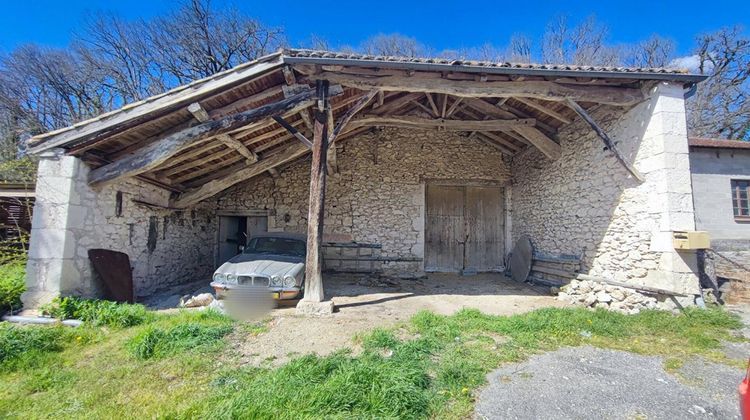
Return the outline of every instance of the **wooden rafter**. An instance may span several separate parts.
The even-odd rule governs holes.
[[[453,81],[440,78],[418,77],[386,76],[379,77],[363,76],[330,72],[322,72],[307,76],[311,80],[328,80],[335,83],[364,90],[377,89],[397,91],[432,93],[440,93],[465,97],[521,97],[554,101],[564,101],[568,98],[581,101],[600,103],[619,106],[627,106],[635,104],[644,100],[644,94],[639,89],[604,86],[591,86],[569,85],[546,81],[520,81],[499,82]]]
[[[309,148],[312,148],[312,143],[301,133],[299,131],[280,116],[274,116],[273,119],[293,136],[299,140],[303,144]]]
[[[172,201],[171,207],[180,208],[184,208],[211,197],[229,187],[243,181],[251,178],[287,162],[291,161],[308,152],[308,148],[301,144],[295,144],[286,149],[271,156],[265,157],[254,164],[241,169],[237,168],[227,168],[220,178],[210,181],[195,189],[182,194],[176,199]]]
[[[512,128],[525,138],[551,160],[556,160],[560,157],[562,152],[561,147],[558,143],[555,142],[546,135],[533,126],[519,126]]]
[[[101,184],[114,181],[125,177],[132,176],[145,172],[157,167],[179,151],[195,142],[229,132],[233,129],[270,117],[292,111],[296,112],[300,109],[311,104],[315,93],[311,88],[292,97],[248,111],[232,115],[217,120],[213,120],[180,131],[157,141],[137,151],[130,155],[89,172],[89,184]]]
[[[248,149],[244,144],[233,137],[229,134],[225,133],[216,136],[217,139],[231,149],[242,155],[246,159],[248,164],[252,164],[258,160],[258,155]],[[204,123],[210,120],[209,113],[197,102],[190,105],[188,109],[199,122]]]
[[[504,130],[514,128],[521,126],[534,126],[535,119],[495,120],[485,120],[481,121],[463,120],[429,119],[407,116],[378,116],[367,115],[352,120],[349,125],[358,126],[387,126],[407,128],[436,129],[438,128],[446,130],[459,131],[491,131]]]
[[[437,118],[437,117],[441,117],[436,104],[430,92],[425,92],[425,96],[427,97],[428,101],[429,104],[432,111],[432,115]]]
[[[333,144],[346,126],[351,121],[354,116],[367,106],[374,96],[379,94],[380,90],[372,90],[367,93],[363,94],[358,100],[340,119],[329,135],[329,144]]]
[[[571,120],[545,105],[535,102],[535,101],[518,97],[520,98],[512,98],[515,100],[527,106],[552,117],[561,122],[565,124],[570,124]]]

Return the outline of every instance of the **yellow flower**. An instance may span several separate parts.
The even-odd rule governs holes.
[[[463,387],[461,391],[463,394],[467,394],[469,392],[468,388],[464,387],[464,389]]]
[[[76,339],[76,340],[81,341],[82,339],[82,337],[81,336],[77,336]]]

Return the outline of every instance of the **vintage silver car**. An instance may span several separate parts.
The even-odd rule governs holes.
[[[275,299],[293,299],[298,297],[302,291],[304,284],[306,245],[306,239],[303,235],[284,233],[264,233],[252,237],[247,244],[242,253],[234,257],[219,267],[215,272],[211,284],[219,298],[224,297],[228,291],[242,285],[251,286],[267,286]]]

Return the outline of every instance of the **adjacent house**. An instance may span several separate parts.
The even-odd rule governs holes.
[[[25,303],[34,307],[60,294],[96,295],[97,283],[86,254],[89,248],[105,248],[125,252],[130,256],[138,296],[167,286],[211,277],[212,270],[237,249],[237,243],[257,229],[308,233],[306,304],[324,300],[321,257],[326,257],[326,268],[343,270],[366,266],[396,274],[420,274],[433,271],[468,272],[502,270],[517,238],[528,235],[539,253],[581,256],[583,272],[635,285],[644,285],[691,296],[699,293],[695,251],[675,251],[671,232],[695,230],[684,101],[702,77],[666,69],[538,65],[373,56],[304,50],[284,50],[233,69],[30,140],[28,149],[40,157]]]
[[[702,138],[690,138],[689,141],[696,229],[708,231],[711,237],[711,246],[719,255],[714,258],[717,274],[723,277],[750,282],[750,142]]]

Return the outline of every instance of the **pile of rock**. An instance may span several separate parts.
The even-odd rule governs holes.
[[[653,309],[672,310],[673,306],[666,301],[655,297],[646,295],[632,289],[585,280],[573,280],[567,285],[562,287],[556,299],[576,305],[592,308],[602,308],[626,314],[636,314],[645,309]]]

